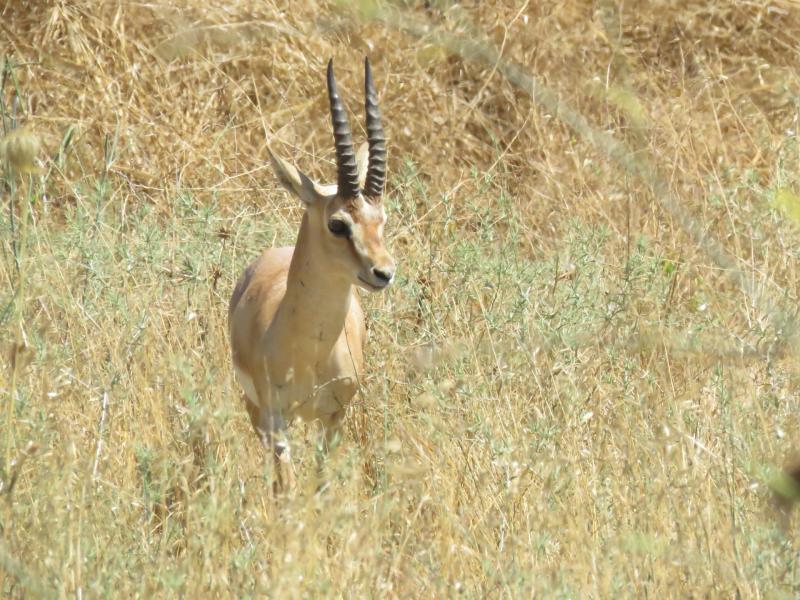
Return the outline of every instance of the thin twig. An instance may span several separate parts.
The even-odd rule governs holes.
[[[109,396],[108,391],[104,391],[103,395],[100,419],[98,427],[98,436],[92,474],[93,483],[97,481],[98,475],[99,463],[104,444],[104,433],[109,401]]]

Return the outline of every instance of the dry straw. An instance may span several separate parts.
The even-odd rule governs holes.
[[[798,125],[800,12],[795,2],[601,1],[496,3],[180,2],[50,1],[0,4],[0,50],[13,66],[3,74],[3,108],[20,98],[15,131],[4,114],[3,161],[17,171],[43,170],[7,180],[0,202],[16,220],[25,199],[24,235],[3,238],[2,284],[22,291],[16,328],[0,329],[0,345],[31,353],[0,374],[6,469],[15,461],[13,493],[1,496],[0,589],[18,595],[261,596],[501,597],[796,596],[797,523],[788,518],[780,530],[765,509],[768,489],[760,464],[779,464],[799,432],[796,358],[783,343],[798,317],[800,227],[791,221],[799,189]],[[369,299],[368,381],[350,416],[344,451],[327,463],[331,486],[315,495],[312,459],[300,464],[310,484],[295,503],[277,507],[266,500],[263,463],[233,389],[223,313],[236,274],[263,244],[292,239],[299,207],[278,189],[266,157],[266,143],[318,179],[336,172],[323,79],[328,58],[335,58],[340,93],[351,115],[363,115],[363,56],[371,59],[389,148],[388,223],[401,272],[395,294]],[[24,242],[23,272],[13,267],[17,241]],[[351,118],[354,138],[365,139],[361,118]],[[27,440],[36,440],[41,450],[26,454]]]

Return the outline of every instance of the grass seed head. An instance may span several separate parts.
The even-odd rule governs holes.
[[[6,159],[14,171],[23,174],[37,173],[39,171],[36,162],[41,146],[39,138],[30,127],[26,126],[12,131],[4,137],[0,143],[0,158]]]

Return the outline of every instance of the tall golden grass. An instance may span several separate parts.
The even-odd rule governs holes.
[[[796,597],[800,591],[793,472],[776,476],[800,438],[797,353],[800,74],[800,9],[796,2],[649,2],[391,3],[234,2],[215,5],[187,0],[179,3],[8,2],[0,8],[3,124],[0,289],[0,341],[7,359],[0,372],[0,594],[11,597],[248,596],[297,597]],[[366,53],[373,63],[390,146],[389,228],[400,276],[391,293],[366,298],[370,332],[365,386],[350,411],[344,445],[324,463],[329,486],[317,492],[313,438],[299,425],[292,430],[301,487],[290,497],[274,501],[269,492],[269,463],[251,432],[231,372],[225,320],[226,301],[241,269],[267,244],[292,244],[301,209],[279,189],[264,157],[267,142],[316,178],[330,180],[334,156],[322,74],[331,55],[356,134],[363,135],[361,60]]]

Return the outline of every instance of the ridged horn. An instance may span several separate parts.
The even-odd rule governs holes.
[[[385,180],[387,156],[385,136],[381,121],[381,117],[377,102],[377,95],[374,85],[369,60],[365,57],[365,94],[366,124],[369,148],[369,158],[364,193],[367,197],[378,198],[383,194]]]
[[[335,143],[337,167],[337,181],[338,189],[337,193],[340,197],[353,198],[357,197],[360,193],[358,181],[358,172],[351,131],[343,104],[338,94],[333,69],[333,59],[330,59],[327,69],[327,84]]]

